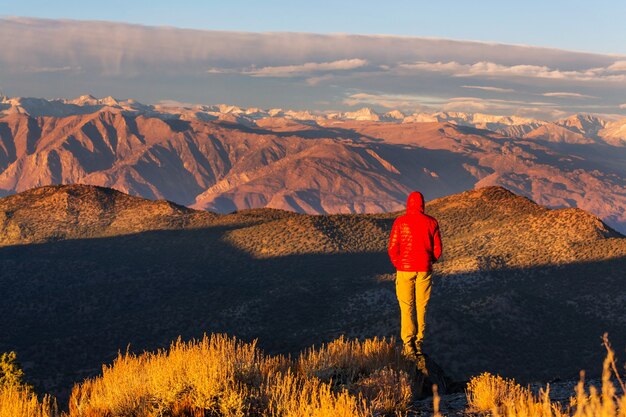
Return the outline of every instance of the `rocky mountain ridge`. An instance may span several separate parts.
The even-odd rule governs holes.
[[[626,232],[626,148],[599,136],[608,128],[620,135],[621,129],[594,116],[579,115],[559,122],[543,122],[509,117],[448,113],[435,120],[422,114],[417,121],[399,122],[399,111],[388,117],[390,121],[353,120],[337,116],[279,110],[243,109],[232,106],[148,106],[132,101],[84,96],[74,100],[2,99],[0,121],[0,194],[7,195],[43,185],[83,183],[109,187],[146,198],[171,200],[181,205],[221,212],[257,207],[279,208],[308,213],[362,213],[387,212],[400,209],[408,192],[419,188],[429,200],[481,186],[500,185],[553,208],[576,207],[593,212],[614,228]],[[369,109],[352,118],[378,114]]]
[[[203,120],[232,119],[245,123],[252,123],[256,120],[265,118],[278,117],[299,121],[321,122],[331,120],[349,120],[378,122],[413,123],[446,122],[462,126],[467,126],[494,131],[508,136],[523,137],[528,134],[533,138],[539,134],[532,132],[543,126],[557,126],[587,138],[594,138],[615,146],[626,146],[626,117],[619,119],[612,117],[608,119],[598,115],[581,113],[557,120],[549,121],[524,117],[475,113],[439,111],[430,113],[424,112],[409,113],[396,109],[382,113],[366,106],[357,110],[344,112],[273,109],[245,108],[227,104],[209,105],[191,105],[173,102],[166,102],[155,105],[145,105],[132,99],[119,100],[110,96],[100,99],[87,94],[73,99],[56,99],[52,100],[18,97],[14,98],[0,97],[0,113],[5,115],[17,113],[35,116],[52,116],[56,117],[80,114],[102,110],[127,112],[133,114],[157,115],[164,118],[172,117],[185,119],[196,118]]]

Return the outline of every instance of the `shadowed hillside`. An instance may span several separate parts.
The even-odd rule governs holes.
[[[0,309],[4,324],[0,339],[0,351],[16,350],[35,383],[44,391],[67,395],[72,382],[98,373],[102,362],[108,362],[129,345],[132,352],[166,346],[177,337],[201,337],[204,332],[225,332],[249,340],[259,338],[259,345],[269,353],[292,352],[345,335],[351,337],[396,336],[399,330],[392,269],[386,254],[387,237],[396,214],[314,216],[267,209],[246,210],[226,215],[198,212],[161,201],[147,201],[102,188],[85,186],[62,186],[37,189],[0,200],[3,246],[0,250],[0,284],[5,291]],[[437,266],[425,349],[458,380],[486,370],[527,380],[575,376],[581,366],[593,371],[603,356],[598,344],[602,332],[609,331],[616,346],[624,346],[626,240],[590,214],[574,209],[548,210],[501,188],[490,187],[435,200],[427,204],[427,212],[440,219],[444,243],[444,258]]]

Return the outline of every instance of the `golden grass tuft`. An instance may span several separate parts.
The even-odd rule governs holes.
[[[401,414],[406,412],[412,400],[412,394],[411,381],[408,373],[404,371],[400,371],[387,367],[375,371],[370,375],[365,377],[355,382],[351,389],[352,392],[359,394],[365,399],[375,414],[391,415],[394,414]]]
[[[29,390],[21,388],[17,386],[7,386],[0,387],[0,417],[57,417],[58,415],[56,403],[51,397],[46,394],[40,402],[35,394]]]
[[[338,339],[323,345],[319,348],[312,347],[304,351],[299,357],[297,363],[297,369],[301,374],[316,377],[326,381],[333,381],[340,384],[350,384],[365,375],[390,365],[399,370],[408,366],[397,347],[394,339],[384,339],[374,338],[363,341],[355,340],[346,340],[343,336]]]
[[[581,373],[581,379],[576,388],[575,396],[571,397],[569,406],[565,407],[558,403],[551,402],[549,396],[549,385],[536,396],[527,388],[523,388],[512,380],[505,379],[485,373],[470,380],[466,392],[468,403],[469,411],[482,414],[489,414],[495,417],[562,417],[566,416],[581,417],[626,417],[626,388],[617,370],[614,352],[605,333],[603,341],[607,351],[607,355],[603,363],[602,386],[600,390],[592,385],[586,393],[584,383],[584,373]],[[614,376],[621,389],[621,395],[617,392],[612,376]]]
[[[268,409],[260,415],[270,417],[369,417],[374,414],[361,397],[352,395],[344,389],[335,392],[330,384],[321,381],[315,378],[305,378],[289,372],[277,374],[269,381],[266,389],[269,399]]]
[[[201,410],[220,416],[238,416],[245,415],[257,406],[256,401],[259,397],[258,389],[268,375],[281,369],[284,359],[280,358],[267,359],[253,343],[248,344],[223,335],[210,335],[197,342],[183,342],[179,340],[173,343],[168,351],[159,351],[155,353],[145,353],[139,356],[128,354],[118,356],[112,366],[105,366],[101,377],[92,379],[75,386],[70,399],[70,415],[83,417],[108,416],[146,416],[169,415],[177,408],[180,415]],[[182,404],[186,404],[185,410],[180,410]]]
[[[411,380],[410,376],[416,365],[405,360],[397,346],[394,339],[382,339],[374,338],[363,341],[355,340],[347,340],[342,337],[334,341],[323,345],[319,349],[311,348],[300,355],[297,362],[297,369],[299,373],[308,377],[314,377],[340,388],[344,388],[355,395],[363,397],[370,407],[373,413],[380,414],[389,414],[406,411],[412,399]]]
[[[468,405],[471,411],[476,412],[490,412],[500,409],[507,404],[513,404],[523,399],[531,394],[529,390],[520,386],[512,379],[507,379],[487,373],[484,373],[471,379],[468,383],[466,391]]]

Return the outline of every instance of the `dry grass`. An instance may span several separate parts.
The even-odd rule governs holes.
[[[45,395],[41,401],[30,390],[22,389],[16,386],[5,386],[0,388],[0,417],[58,417],[56,402],[49,396]]]
[[[362,342],[340,339],[316,349],[307,350],[295,362],[281,356],[266,356],[252,343],[245,343],[223,335],[211,335],[199,341],[173,343],[169,350],[139,355],[126,354],[118,356],[112,365],[103,367],[102,376],[84,382],[75,386],[70,399],[69,417],[101,417],[212,416],[235,417],[252,416],[275,417],[332,417],[339,416],[362,417],[405,412],[411,400],[410,379],[394,341],[374,339]]]
[[[197,342],[174,342],[169,350],[137,356],[130,354],[120,355],[111,366],[104,366],[102,376],[75,386],[70,399],[70,415],[90,417],[101,416],[138,416],[183,415],[200,411],[213,415],[230,416],[241,416],[259,407],[258,401],[262,400],[259,389],[267,377],[284,367],[284,358],[266,358],[253,343],[249,344],[221,335],[213,335]]]
[[[348,340],[342,337],[332,342],[324,345],[318,349],[312,348],[300,355],[297,364],[297,369],[299,373],[308,377],[314,377],[331,384],[336,387],[344,388],[355,395],[362,396],[370,406],[374,413],[387,414],[406,411],[412,399],[410,375],[415,365],[403,359],[394,339],[369,339],[364,341]]]
[[[352,395],[345,390],[335,392],[330,384],[321,381],[315,378],[305,378],[289,372],[274,375],[265,387],[269,400],[268,408],[258,415],[270,417],[361,417],[372,416],[372,412],[363,399],[357,396]]]
[[[584,374],[581,375],[581,379],[576,389],[575,396],[571,397],[569,406],[565,407],[560,404],[551,402],[549,396],[549,385],[536,396],[527,388],[522,387],[513,380],[509,380],[486,373],[472,379],[467,386],[467,395],[469,411],[484,414],[489,414],[495,417],[501,416],[512,417],[561,417],[565,416],[584,417],[626,417],[626,389],[617,370],[614,353],[605,334],[604,343],[608,353],[603,363],[602,386],[600,390],[592,385],[587,392],[584,385]],[[621,388],[621,395],[617,392],[613,379],[613,375]]]

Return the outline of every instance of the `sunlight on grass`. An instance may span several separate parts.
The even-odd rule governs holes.
[[[44,396],[40,402],[36,395],[30,391],[13,386],[0,387],[0,417],[58,417],[55,401],[49,396]]]
[[[584,382],[584,374],[581,374],[581,379],[576,389],[575,395],[570,398],[569,405],[565,406],[555,402],[551,402],[549,396],[549,385],[536,396],[527,388],[522,387],[513,380],[506,379],[486,373],[471,379],[467,386],[466,392],[469,411],[481,414],[486,414],[496,417],[500,416],[515,417],[560,417],[564,416],[585,417],[626,417],[626,389],[617,370],[614,353],[605,334],[603,339],[607,354],[603,364],[602,383],[600,390],[591,385],[586,392]],[[612,377],[613,375],[621,389],[621,395],[617,391]]]
[[[179,340],[171,345],[170,349],[153,353],[119,355],[112,365],[103,367],[103,375],[74,386],[70,401],[69,415],[74,417],[137,416],[210,416],[241,417],[250,415],[271,417],[326,416],[361,417],[405,411],[412,399],[408,374],[403,369],[407,364],[402,361],[394,341],[374,339],[363,342],[340,339],[316,349],[310,349],[294,361],[284,357],[264,355],[253,343],[245,343],[223,335],[210,335],[199,341],[183,342]]]

